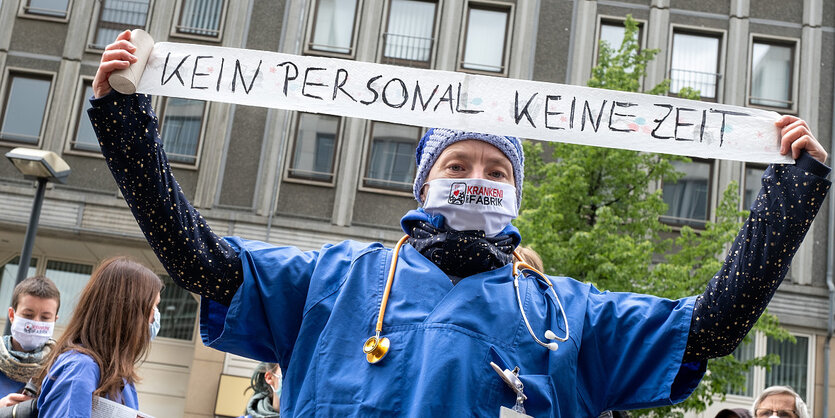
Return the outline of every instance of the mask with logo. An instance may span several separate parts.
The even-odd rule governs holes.
[[[44,322],[31,320],[15,315],[11,328],[11,334],[15,341],[21,346],[23,350],[27,352],[37,350],[43,347],[53,335],[54,327],[54,322]]]
[[[515,186],[509,184],[483,179],[462,179],[440,178],[426,183],[429,187],[423,208],[429,215],[442,215],[445,220],[447,227],[457,231],[471,231],[475,230],[484,231],[485,237],[496,237],[518,214]]]
[[[161,326],[160,319],[160,313],[157,307],[155,305],[154,310],[154,321],[151,323],[149,323],[150,340],[154,340],[158,334]]]

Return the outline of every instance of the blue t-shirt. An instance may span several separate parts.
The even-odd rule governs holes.
[[[50,369],[42,384],[41,392],[37,401],[39,412],[39,417],[52,417],[73,418],[90,417],[92,409],[93,392],[99,387],[100,369],[92,357],[73,350],[62,353],[56,360]],[[111,399],[138,410],[138,402],[136,390],[133,384],[125,384],[121,394],[121,399]]]

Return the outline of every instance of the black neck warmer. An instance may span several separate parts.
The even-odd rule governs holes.
[[[409,242],[412,246],[446,273],[455,284],[462,278],[483,272],[493,270],[512,262],[514,245],[512,239],[509,235],[501,235],[494,237],[486,237],[483,231],[457,231],[449,229],[440,229],[425,221],[416,221],[411,226]]]

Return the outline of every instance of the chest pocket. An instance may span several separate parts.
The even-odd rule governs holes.
[[[523,392],[527,399],[522,403],[527,415],[535,417],[560,416],[558,408],[557,395],[553,380],[550,375],[526,373],[521,369],[518,376],[523,384]],[[494,410],[485,412],[497,417],[501,406],[512,408],[516,403],[516,394],[501,378],[498,374],[494,372],[495,378],[489,389],[489,407]],[[503,358],[494,347],[491,346],[487,362],[491,361],[502,369],[512,370],[515,366],[508,366]]]

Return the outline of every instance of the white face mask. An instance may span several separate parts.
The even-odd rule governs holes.
[[[484,231],[486,236],[493,237],[499,234],[518,214],[516,202],[516,191],[513,185],[482,179],[463,179],[441,178],[425,183],[429,186],[423,209],[431,215],[442,215],[445,219],[447,226],[457,231],[480,230]]]
[[[11,328],[11,334],[15,341],[21,346],[24,351],[33,351],[42,348],[53,335],[54,327],[54,322],[43,322],[31,320],[15,315]]]

